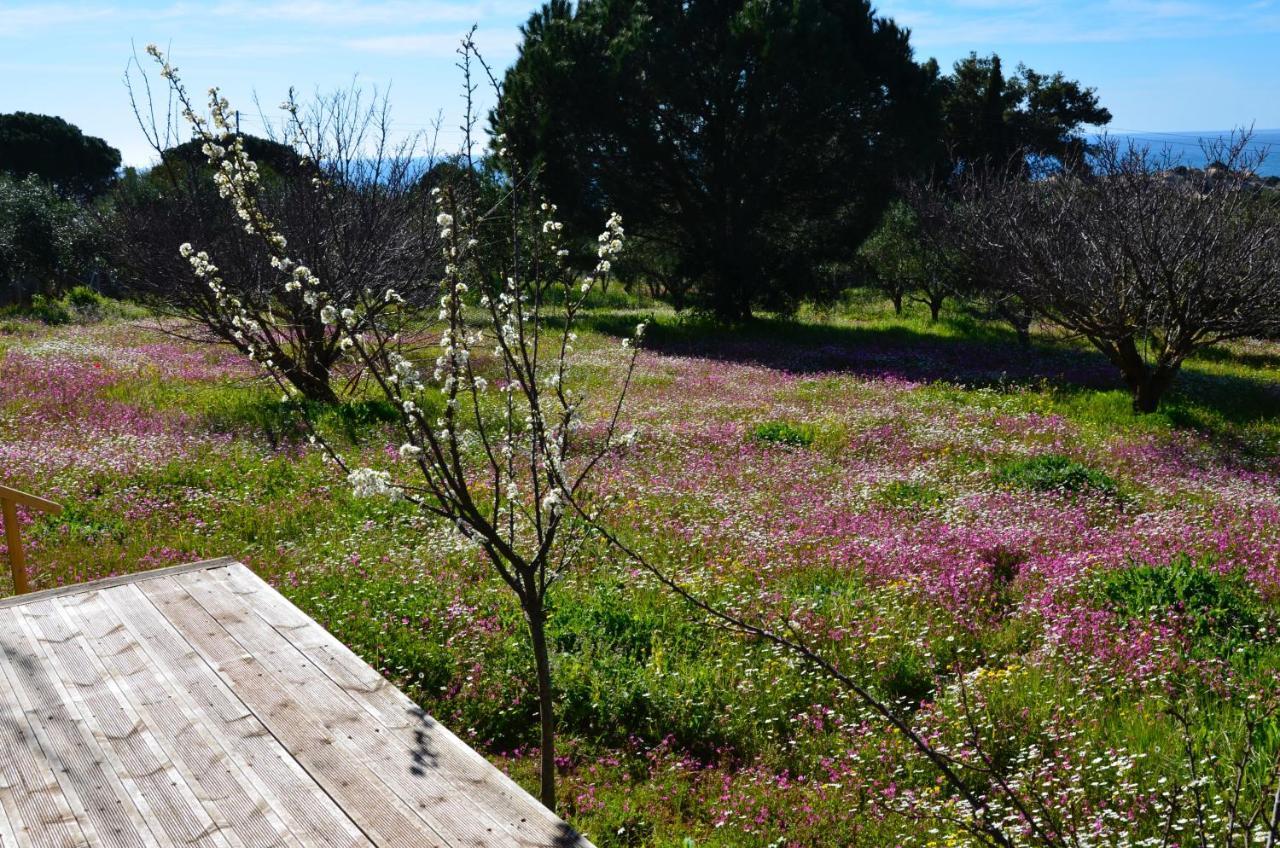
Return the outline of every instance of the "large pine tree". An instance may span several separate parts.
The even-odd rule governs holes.
[[[753,307],[784,309],[821,290],[825,265],[848,257],[888,204],[894,177],[923,168],[937,155],[940,137],[936,65],[915,63],[905,30],[875,15],[864,0],[580,0],[551,0],[526,23],[519,59],[507,74],[493,124],[519,163],[537,174],[547,193],[584,235],[611,209],[623,214],[629,232],[648,245],[639,254],[660,257],[664,272],[691,284],[694,299],[723,319],[745,318]]]
[[[1101,126],[1111,122],[1110,112],[1099,104],[1096,91],[1058,73],[1042,75],[1020,64],[1012,77],[1005,76],[999,55],[983,57],[973,54],[955,63],[952,74],[943,79],[945,136],[953,167],[961,171],[1024,164],[1027,156],[1051,159],[1070,169],[1082,164],[1089,145],[1080,133],[1085,126]]]

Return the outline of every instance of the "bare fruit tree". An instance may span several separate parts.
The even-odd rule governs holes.
[[[227,117],[230,136],[177,142],[184,135],[174,121],[186,107],[176,102],[159,118],[144,75],[138,85],[130,85],[135,114],[159,160],[148,173],[127,177],[110,214],[113,251],[123,286],[161,313],[185,322],[168,328],[179,333],[192,322],[203,330],[202,337],[271,358],[294,395],[331,404],[340,398],[337,370],[344,360],[338,335],[320,321],[314,294],[302,284],[309,272],[325,280],[326,290],[338,308],[361,306],[359,321],[372,325],[394,306],[366,296],[392,288],[411,301],[427,302],[435,299],[442,261],[433,207],[421,182],[433,159],[420,138],[394,140],[388,98],[353,87],[300,104],[290,92],[277,127],[267,122],[267,139],[240,134],[238,113]],[[296,277],[288,288],[280,288],[270,251],[226,200],[225,170],[209,164],[236,137],[253,160],[257,200],[287,243]],[[189,263],[173,249],[184,242],[217,257],[223,295],[236,301],[244,316],[224,310],[211,287],[191,275]],[[162,64],[162,75],[175,70]]]
[[[1152,154],[1148,149],[1111,140],[1100,143],[1090,174],[1073,173],[1032,180],[1014,174],[974,181],[962,189],[966,203],[957,205],[961,238],[991,286],[1016,297],[1047,322],[1086,339],[1120,370],[1138,413],[1154,412],[1188,356],[1204,347],[1227,340],[1273,334],[1280,328],[1280,193],[1265,188],[1254,175],[1261,154],[1251,154],[1247,132],[1208,147],[1207,157],[1223,164],[1203,171],[1181,168],[1172,154]]]
[[[623,378],[603,398],[588,398],[575,370],[576,320],[590,293],[608,276],[624,245],[621,217],[611,214],[597,241],[597,262],[588,277],[570,271],[555,206],[535,196],[531,182],[514,171],[503,197],[493,206],[480,205],[473,150],[472,62],[482,63],[469,36],[460,49],[468,107],[459,177],[431,190],[442,262],[438,310],[427,323],[410,313],[407,326],[429,328],[439,342],[408,349],[393,327],[410,307],[394,288],[366,292],[353,304],[336,299],[324,278],[292,257],[290,245],[262,204],[257,170],[229,123],[230,107],[215,88],[210,91],[207,116],[197,112],[171,67],[166,74],[220,178],[224,196],[266,249],[277,288],[291,293],[298,286],[310,316],[333,334],[342,353],[366,372],[368,391],[392,403],[402,440],[397,460],[359,468],[312,428],[312,437],[347,476],[357,496],[401,498],[450,525],[488,561],[492,575],[513,592],[524,614],[534,660],[540,729],[541,801],[552,810],[556,806],[554,684],[546,630],[550,589],[580,557],[591,528],[569,505],[591,500],[592,471],[631,438],[618,432],[619,419],[636,362],[637,342],[644,325],[622,343]],[[227,289],[212,256],[186,244],[182,250],[197,278],[213,292],[218,310],[241,329],[247,349],[282,387],[288,379],[272,352],[272,334],[286,330],[249,311]],[[589,409],[599,417],[588,427]]]

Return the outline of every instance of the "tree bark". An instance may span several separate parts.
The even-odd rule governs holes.
[[[1154,367],[1150,366],[1139,351],[1135,337],[1127,336],[1108,345],[1098,345],[1121,371],[1132,397],[1132,406],[1135,413],[1148,414],[1158,410],[1161,399],[1172,383],[1180,367],[1180,359],[1161,356]]]
[[[1157,411],[1161,400],[1173,381],[1179,367],[1175,365],[1160,365],[1150,370],[1145,379],[1137,387],[1134,392],[1133,407],[1135,411],[1141,414],[1151,413]]]
[[[724,323],[735,323],[748,320],[751,316],[751,307],[746,293],[729,291],[727,286],[718,286],[713,305],[713,309],[716,319]]]
[[[928,303],[931,317],[931,322],[938,322],[941,310],[945,297],[934,297],[930,296]]]
[[[534,655],[538,690],[539,718],[541,735],[540,750],[540,802],[554,813],[556,808],[555,719],[551,669],[545,629],[545,612],[538,601],[536,609],[526,609],[526,613]]]
[[[899,292],[895,292],[890,295],[894,309],[895,314],[901,316],[903,309],[903,295]]]
[[[298,391],[305,399],[328,404],[338,404],[340,400],[330,381],[328,369],[317,369],[318,374],[301,368],[292,363],[281,367],[282,374]]]

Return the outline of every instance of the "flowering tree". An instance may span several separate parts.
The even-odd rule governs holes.
[[[530,181],[516,174],[499,204],[485,210],[479,206],[471,144],[471,61],[479,58],[469,36],[460,49],[468,102],[463,176],[432,189],[444,265],[438,314],[439,340],[427,362],[408,349],[393,325],[417,317],[396,289],[366,292],[354,303],[337,302],[322,277],[290,256],[290,245],[260,204],[258,171],[228,124],[229,106],[216,89],[209,90],[209,116],[197,113],[171,66],[164,70],[219,176],[219,185],[247,229],[265,244],[283,296],[297,297],[336,338],[343,354],[366,370],[372,390],[394,404],[401,439],[398,462],[388,468],[356,467],[312,428],[312,438],[342,470],[358,496],[403,498],[451,525],[483,555],[495,575],[517,598],[526,620],[535,666],[541,730],[541,801],[552,810],[556,804],[554,690],[546,632],[548,592],[581,550],[590,525],[565,505],[591,500],[587,484],[600,461],[630,439],[618,433],[619,416],[636,361],[635,339],[625,339],[625,377],[601,409],[603,426],[584,428],[588,397],[574,385],[575,322],[588,294],[609,274],[625,240],[620,216],[611,214],[598,240],[597,261],[589,276],[570,271],[555,206],[533,196]],[[211,288],[218,308],[240,329],[246,350],[282,388],[288,385],[271,339],[284,329],[231,296],[212,257],[192,244],[181,247],[195,275]]]
[[[318,318],[316,293],[304,284],[310,274],[324,280],[326,293],[337,309],[351,307],[366,325],[390,315],[395,304],[366,296],[392,288],[408,301],[432,301],[442,265],[432,203],[418,185],[432,162],[414,138],[393,142],[387,97],[351,88],[301,104],[290,93],[279,129],[268,128],[269,140],[235,133],[174,144],[182,134],[171,119],[191,110],[184,94],[167,119],[157,119],[149,88],[131,87],[137,119],[160,161],[146,175],[129,175],[114,197],[107,231],[124,286],[161,313],[195,323],[210,337],[250,355],[270,357],[286,377],[293,394],[329,404],[339,400],[344,356],[338,335]],[[271,219],[273,235],[287,241],[293,277],[288,288],[278,285],[278,270],[271,263],[279,247],[263,239],[242,210],[227,206],[232,177],[225,149],[236,144],[249,164],[233,178],[252,185],[256,205]],[[188,262],[171,249],[185,242],[210,265],[206,280],[193,278]],[[161,74],[171,80],[175,69],[161,62]],[[217,290],[205,283],[217,277]],[[228,111],[228,125],[238,123]]]

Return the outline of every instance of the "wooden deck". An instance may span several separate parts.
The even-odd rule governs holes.
[[[217,560],[4,599],[0,609],[0,846],[88,846],[572,846],[590,848],[588,843],[254,574],[233,560]]]

